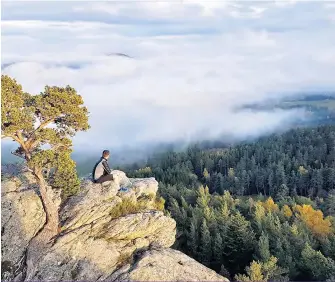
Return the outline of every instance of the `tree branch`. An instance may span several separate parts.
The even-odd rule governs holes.
[[[25,160],[25,158],[23,156],[12,151],[11,150],[11,154],[12,154]]]
[[[54,118],[46,120],[43,122],[34,130],[29,138],[33,135],[38,131],[41,129],[42,129],[46,126],[51,122],[56,119]]]
[[[67,147],[65,148],[69,147],[63,144],[59,143],[60,144],[57,144],[51,147],[51,150],[55,150],[54,151],[62,147]]]
[[[3,135],[6,137],[11,138],[16,141],[21,145],[22,145],[20,140],[19,139],[19,138],[14,135]]]
[[[26,155],[30,153],[29,152],[23,136],[22,137],[22,133],[21,131],[17,131],[16,134],[18,138],[17,142],[18,141],[19,142],[26,154]]]
[[[38,143],[39,142],[41,141],[39,140],[32,141],[31,139],[31,141],[28,145],[30,150],[34,148]]]
[[[55,119],[54,118],[46,120],[39,125],[29,136],[27,139],[27,146],[30,150],[35,144],[33,143],[36,143],[36,139],[35,142],[33,138],[35,134],[35,133],[44,128]]]

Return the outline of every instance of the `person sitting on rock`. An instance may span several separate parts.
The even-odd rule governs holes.
[[[110,181],[114,179],[107,161],[110,156],[110,152],[108,150],[104,150],[102,153],[102,157],[101,158],[96,164],[93,170],[93,174],[92,175],[94,184],[95,183],[102,183],[108,181]]]

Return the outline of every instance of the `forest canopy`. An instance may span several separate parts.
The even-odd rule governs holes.
[[[184,152],[169,152],[152,156],[143,168],[133,167],[128,168],[128,174],[132,177],[148,177],[153,176],[160,181],[160,193],[166,200],[166,207],[178,224],[177,242],[174,247],[182,251],[221,274],[233,280],[244,281],[335,280],[335,131],[335,126],[321,126],[313,128],[299,128],[283,133],[261,138],[255,142],[248,142],[227,148],[202,149],[197,146],[191,146]]]

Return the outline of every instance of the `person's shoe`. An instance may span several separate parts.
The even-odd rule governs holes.
[[[128,192],[129,190],[129,189],[125,187],[122,187],[118,190],[121,192]]]

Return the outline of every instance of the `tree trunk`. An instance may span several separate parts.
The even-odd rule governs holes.
[[[39,186],[40,195],[43,207],[46,214],[46,223],[33,239],[31,240],[27,249],[26,266],[26,270],[25,281],[31,281],[34,277],[34,276],[38,271],[38,262],[43,256],[47,254],[49,245],[54,237],[58,234],[59,220],[58,210],[60,203],[60,195],[49,186],[47,184],[42,174],[42,170],[33,169],[33,173]]]
[[[42,171],[33,170],[35,171],[33,173],[39,186],[40,193],[42,202],[46,215],[46,223],[44,227],[50,231],[53,231],[56,236],[59,224],[59,216],[58,212],[59,206],[58,199],[55,198],[51,187],[48,187],[48,186],[43,176]]]

